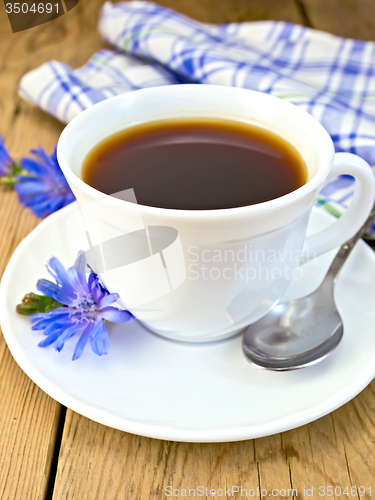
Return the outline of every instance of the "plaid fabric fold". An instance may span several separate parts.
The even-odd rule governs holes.
[[[330,133],[337,151],[354,152],[375,166],[375,43],[342,38],[289,23],[268,21],[236,23],[224,25],[209,25],[197,22],[171,10],[152,3],[137,1],[113,4],[107,2],[103,5],[98,29],[104,39],[117,50],[100,50],[81,68],[73,70],[67,65],[53,61],[47,63],[25,75],[20,81],[19,94],[63,122],[68,122],[84,109],[108,97],[141,88],[190,82],[244,87],[268,93],[293,103],[313,115]],[[353,192],[353,180],[347,176],[341,176],[323,189],[318,202],[338,216],[349,203]]]

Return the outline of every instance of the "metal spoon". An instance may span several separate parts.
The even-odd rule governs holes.
[[[244,335],[242,343],[243,352],[248,361],[266,369],[280,371],[286,371],[293,370],[317,363],[329,354],[339,344],[344,330],[342,321],[334,300],[334,287],[341,269],[357,241],[368,231],[375,219],[375,204],[366,222],[352,238],[342,245],[331,265],[324,280],[316,291],[298,300],[278,304],[262,318],[248,327]]]

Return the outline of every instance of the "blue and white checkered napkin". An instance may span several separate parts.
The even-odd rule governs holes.
[[[284,22],[263,21],[214,25],[202,24],[173,11],[149,2],[134,1],[127,3],[104,3],[99,22],[99,31],[104,39],[117,50],[100,50],[81,68],[74,70],[62,63],[51,61],[25,75],[21,80],[19,90],[20,95],[63,122],[68,122],[86,108],[108,97],[141,88],[190,82],[244,87],[268,93],[291,102],[312,114],[329,132],[334,142],[336,150],[356,153],[375,166],[375,43],[340,38],[329,34]],[[338,217],[351,199],[353,188],[352,177],[342,176],[325,187],[318,202]]]

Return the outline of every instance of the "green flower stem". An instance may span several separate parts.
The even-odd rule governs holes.
[[[38,295],[33,293],[29,293],[24,296],[21,303],[16,306],[16,313],[27,316],[38,313],[47,313],[54,309],[58,307],[63,307],[63,305],[55,300],[47,296],[43,295]]]
[[[8,166],[11,170],[11,172],[7,174],[6,174],[0,178],[0,182],[7,187],[12,188],[18,182],[16,178],[16,177],[21,175],[24,176],[24,175],[28,176],[31,174],[25,170],[17,163],[14,163]]]

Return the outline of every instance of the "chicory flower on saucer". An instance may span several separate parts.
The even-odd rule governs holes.
[[[66,341],[74,336],[79,336],[72,359],[76,361],[81,355],[88,341],[94,353],[100,356],[109,352],[109,337],[105,322],[128,323],[136,318],[128,311],[112,307],[118,298],[118,294],[111,293],[102,286],[97,275],[92,271],[88,276],[74,267],[66,269],[56,257],[52,257],[46,267],[56,283],[43,279],[38,281],[37,288],[43,295],[28,294],[17,308],[17,312],[28,315],[38,310],[50,312],[39,312],[29,316],[33,330],[42,331],[46,337],[39,343],[40,347],[54,346],[57,351],[61,351]]]
[[[17,182],[14,187],[18,195],[19,200],[24,206],[28,208],[38,217],[44,217],[76,200],[62,172],[57,160],[56,151],[56,147],[50,156],[40,146],[38,149],[29,151],[34,155],[35,159],[26,157],[21,160],[20,165],[24,173],[16,177]]]

